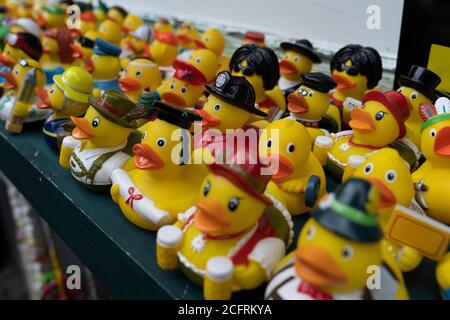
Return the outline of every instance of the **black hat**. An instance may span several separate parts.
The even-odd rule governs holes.
[[[312,218],[325,228],[340,236],[350,240],[361,242],[376,242],[382,238],[383,233],[378,222],[378,219],[374,212],[367,212],[370,210],[375,209],[378,204],[373,202],[378,199],[376,187],[366,180],[355,178],[351,178],[345,183],[339,186],[336,190],[334,194],[329,194],[325,199],[320,202],[319,206],[312,214]]]
[[[407,76],[401,75],[399,81],[400,85],[410,87],[417,90],[424,95],[434,102],[437,98],[437,94],[435,90],[441,81],[440,77],[432,71],[420,66],[413,65],[410,70]]]
[[[306,73],[301,75],[302,81],[302,85],[304,85],[312,89],[320,92],[327,93],[331,90],[335,88],[337,85],[335,81],[329,76],[319,72],[314,72],[316,73]]]
[[[189,129],[194,121],[201,121],[202,119],[198,114],[191,111],[173,106],[158,100],[156,100],[153,105],[156,109],[157,113],[157,118],[177,126],[184,129]]]
[[[279,45],[284,51],[291,50],[299,53],[304,55],[309,58],[315,63],[320,63],[321,61],[320,57],[317,55],[312,44],[309,40],[305,39],[301,39],[303,40],[296,40],[293,42],[283,42]]]
[[[233,105],[254,114],[266,117],[268,115],[255,107],[255,93],[253,88],[249,82],[243,77],[232,76],[229,71],[223,71],[217,75],[213,86],[205,86],[208,92]]]

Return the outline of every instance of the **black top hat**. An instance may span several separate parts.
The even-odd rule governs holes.
[[[322,226],[336,234],[350,240],[361,242],[375,242],[381,239],[383,234],[378,222],[377,216],[372,212],[368,211],[377,207],[377,203],[373,202],[378,200],[376,187],[366,180],[355,178],[351,178],[345,183],[339,186],[333,194],[328,195],[328,197],[321,201],[318,208],[313,212],[312,217]]]
[[[189,129],[194,121],[201,121],[202,119],[198,114],[188,110],[175,107],[161,101],[156,100],[153,105],[156,109],[157,113],[157,118],[177,126],[184,129]]]
[[[291,50],[292,50],[304,55],[309,58],[315,63],[320,63],[321,61],[320,57],[317,55],[312,44],[309,40],[305,39],[301,39],[303,40],[296,40],[293,42],[283,42],[279,45],[284,51]]]
[[[420,66],[413,65],[410,70],[407,76],[401,75],[399,81],[400,85],[410,87],[415,89],[426,96],[434,102],[437,98],[437,94],[435,89],[441,81],[440,77],[432,71]]]
[[[217,75],[214,86],[205,86],[208,92],[233,105],[254,114],[256,114],[264,117],[268,115],[255,107],[255,93],[253,88],[249,82],[243,77],[232,76],[228,71],[223,71]]]
[[[303,74],[301,75],[302,79],[302,85],[308,86],[307,87],[320,92],[327,93],[331,90],[335,88],[337,85],[335,81],[329,76],[319,72],[315,72],[317,73],[309,73]]]

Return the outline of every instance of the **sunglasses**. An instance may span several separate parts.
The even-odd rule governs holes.
[[[341,64],[337,66],[337,70],[341,72],[343,71],[347,73],[348,75],[355,76],[359,74],[359,71],[357,67],[353,66],[348,66],[343,63],[341,63]]]
[[[8,33],[6,37],[6,43],[12,47],[26,50],[26,53],[33,57],[38,57],[39,55],[37,51],[26,43],[24,38],[20,35],[15,33]]]
[[[255,73],[254,69],[248,66],[243,66],[239,64],[232,69],[236,72],[242,71],[242,73],[246,76],[251,76]]]

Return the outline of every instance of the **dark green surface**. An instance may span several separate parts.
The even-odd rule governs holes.
[[[6,132],[2,123],[0,123],[0,170],[4,172],[31,203],[40,214],[104,285],[115,298],[127,298],[138,299],[142,298],[163,299],[169,298],[184,299],[200,299],[202,295],[201,289],[191,283],[180,273],[176,271],[167,272],[159,269],[155,260],[155,234],[138,229],[126,220],[108,195],[92,193],[78,185],[67,170],[62,169],[58,164],[58,157],[45,143],[38,125],[28,126],[21,135],[12,135]],[[432,263],[425,262],[415,272],[406,275],[411,298],[428,299],[435,299],[439,297],[434,278],[434,268]],[[237,299],[261,299],[263,295],[263,288],[257,290],[237,293],[233,297]],[[307,216],[294,218],[297,235]],[[335,184],[331,182],[328,186],[329,191]]]

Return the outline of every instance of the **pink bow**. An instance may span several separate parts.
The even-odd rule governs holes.
[[[127,205],[128,203],[133,210],[133,206],[134,200],[139,200],[143,199],[143,195],[136,193],[135,195],[135,191],[136,191],[134,187],[130,187],[128,190],[129,197],[127,198],[126,203]]]

